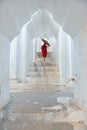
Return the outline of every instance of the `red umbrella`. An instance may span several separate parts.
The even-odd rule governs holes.
[[[45,43],[43,44],[47,44],[49,46],[51,45],[48,43],[49,42],[44,39],[40,39]]]

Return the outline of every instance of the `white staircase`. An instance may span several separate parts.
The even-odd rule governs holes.
[[[50,91],[48,90],[56,91],[65,90],[65,88],[68,92],[69,90],[71,91],[72,89],[72,92],[74,88],[69,86],[67,86],[67,84],[61,81],[60,70],[60,66],[56,64],[52,61],[48,59],[45,62],[45,64],[42,59],[38,58],[40,59],[36,61],[38,62],[35,62],[31,65],[29,65],[27,70],[26,79],[25,81],[21,82],[14,80],[10,80],[10,84],[11,90],[11,92],[13,88],[13,92],[15,90],[38,90],[36,91],[41,90],[46,90]]]
[[[43,61],[39,61],[39,62],[32,64],[34,65],[29,65],[27,73],[26,82],[24,83],[18,83],[18,86],[22,86],[21,87],[22,90],[24,85],[25,89],[36,90],[58,90],[58,86],[61,85],[62,85],[64,84],[61,84],[60,79],[60,77],[59,66],[54,63],[55,62],[49,61],[48,60],[44,62]]]

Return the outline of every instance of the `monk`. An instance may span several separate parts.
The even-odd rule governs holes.
[[[47,56],[47,46],[51,46],[50,45],[46,40],[42,39],[41,39],[43,42],[44,43],[41,47],[41,54],[44,59],[44,61]]]

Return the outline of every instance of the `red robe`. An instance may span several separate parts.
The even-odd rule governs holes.
[[[45,39],[41,39],[44,43],[41,47],[41,53],[42,57],[46,58],[47,54],[47,46],[51,46],[50,45]]]
[[[47,54],[47,46],[45,44],[41,46],[41,51],[42,49],[41,53],[42,57],[46,58]]]

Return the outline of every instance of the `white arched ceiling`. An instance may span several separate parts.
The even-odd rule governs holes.
[[[73,37],[77,35],[78,33],[87,22],[87,0],[1,0],[0,3],[0,33],[4,35],[7,39],[12,40],[20,31],[24,24],[28,22],[31,18],[34,13],[40,9],[46,9],[52,15],[56,22],[60,24],[66,32],[72,36]]]
[[[38,10],[40,11],[36,11],[38,12],[34,14],[30,22],[27,23],[28,33],[29,31],[29,36],[34,37],[38,37],[39,35],[40,38],[44,38],[44,36],[48,35],[49,37],[52,36],[50,37],[54,36],[56,39],[58,36],[59,25],[54,21],[54,20],[50,13],[45,10]]]

